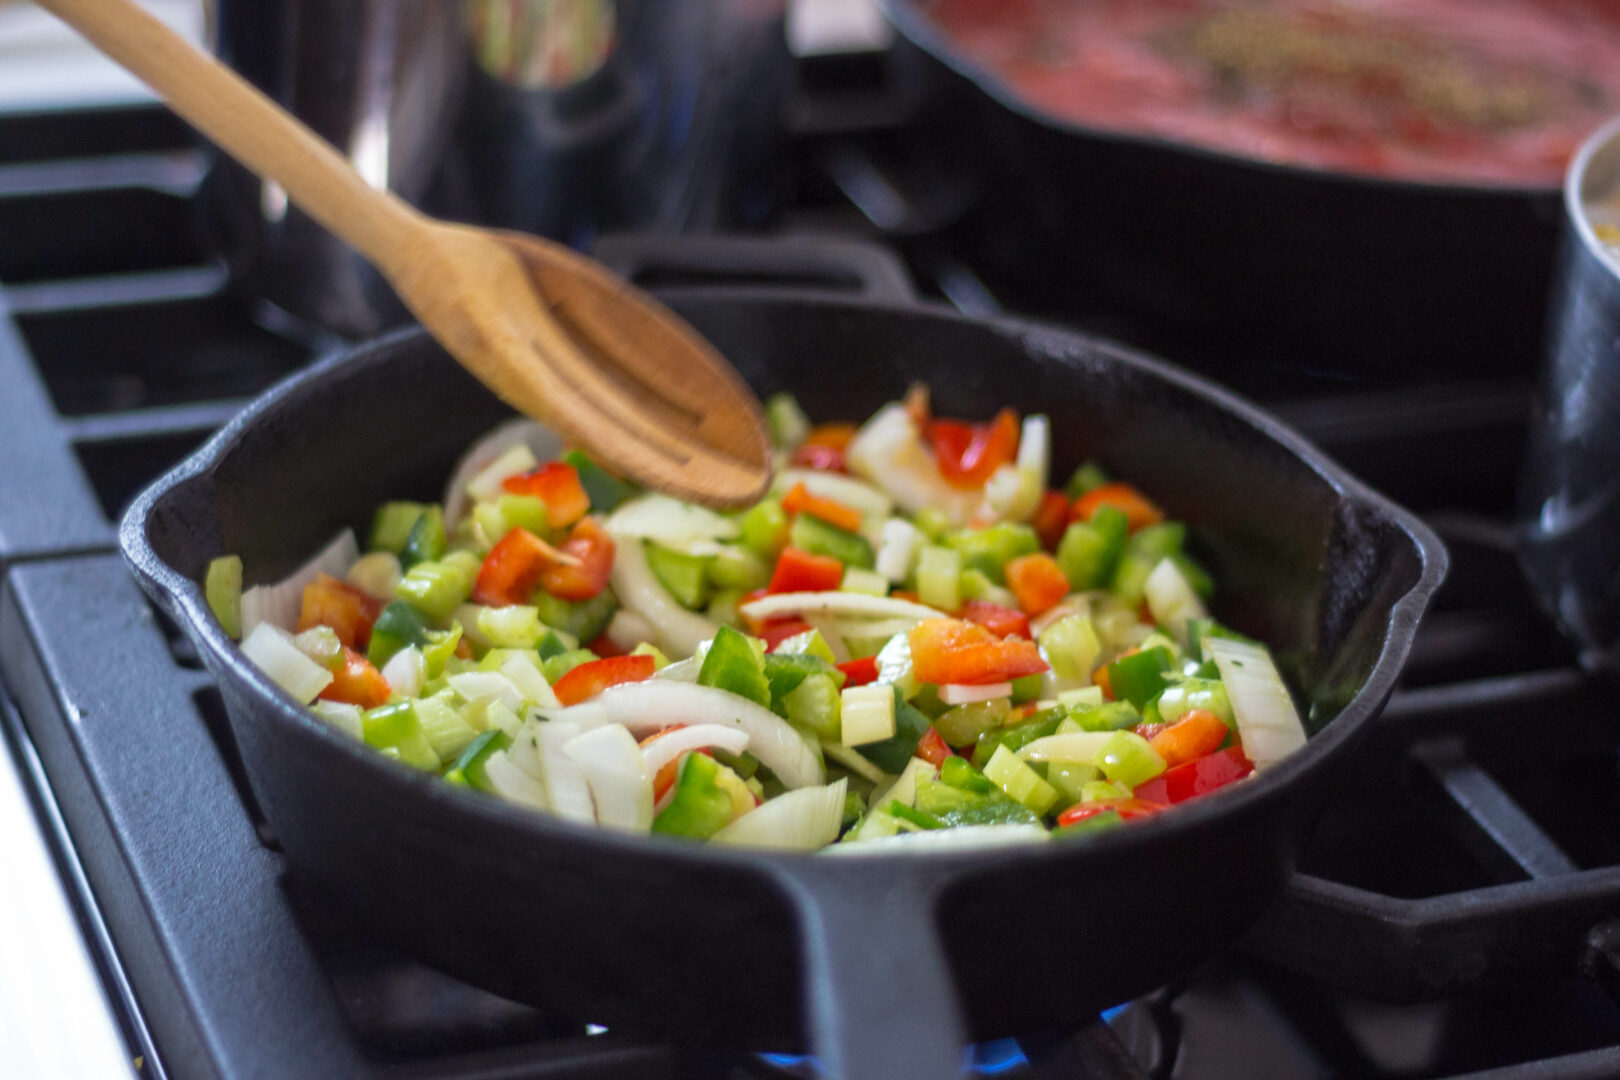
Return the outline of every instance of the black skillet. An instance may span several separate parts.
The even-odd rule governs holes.
[[[995,852],[844,858],[732,853],[589,831],[502,804],[392,763],[310,717],[247,662],[210,616],[197,581],[213,556],[240,553],[254,582],[279,578],[344,525],[363,526],[370,508],[388,498],[435,498],[458,452],[508,412],[417,330],[405,331],[311,368],[272,389],[137,500],[122,524],[121,543],[142,587],[187,630],[220,685],[251,787],[289,860],[424,960],[498,993],[557,1012],[685,1043],[763,1050],[813,1049],[835,1076],[864,1080],[957,1075],[965,1042],[1072,1025],[1165,982],[1236,938],[1279,891],[1351,742],[1386,701],[1447,558],[1432,533],[1251,405],[1168,366],[1082,336],[1012,320],[978,321],[914,304],[725,285],[668,288],[665,299],[719,346],[761,393],[791,386],[813,416],[859,418],[926,378],[942,413],[975,416],[1007,403],[1053,417],[1058,472],[1089,456],[1139,483],[1191,527],[1196,552],[1221,584],[1217,614],[1270,643],[1308,711],[1313,737],[1303,750],[1252,781],[1092,841]],[[723,275],[732,259],[777,261],[750,245],[639,262],[648,279]],[[820,244],[788,267],[825,277],[829,248]],[[865,288],[894,274],[850,271]]]
[[[1449,378],[1529,378],[1539,368],[1560,216],[1557,181],[1519,186],[1411,181],[1275,164],[1147,135],[1101,130],[1063,119],[1029,103],[991,70],[968,55],[928,17],[920,0],[880,0],[905,45],[893,61],[911,82],[931,85],[947,118],[935,129],[984,188],[979,208],[965,231],[977,264],[1031,303],[1053,311],[1125,318],[1137,339],[1236,385],[1254,386],[1259,361],[1306,390],[1339,389],[1339,384],[1437,381]]]

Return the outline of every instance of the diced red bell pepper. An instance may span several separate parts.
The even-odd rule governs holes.
[[[1022,612],[986,601],[972,600],[963,605],[961,618],[984,627],[997,637],[1018,637],[1030,639],[1032,635],[1028,617]]]
[[[385,605],[362,590],[321,572],[303,591],[297,630],[301,632],[317,626],[326,626],[332,629],[345,647],[364,650],[369,643],[373,625]]]
[[[981,487],[996,469],[1014,459],[1018,450],[1019,428],[1016,412],[1004,408],[989,422],[978,425],[952,420],[932,420],[926,426],[927,435],[942,474],[949,483],[959,488],[972,489]]]
[[[1113,506],[1126,514],[1128,531],[1133,533],[1142,527],[1162,522],[1165,516],[1161,509],[1132,485],[1122,482],[1113,482],[1096,487],[1078,497],[1072,506],[1070,520],[1075,521],[1089,521],[1096,510],[1105,505]]]
[[[1171,725],[1165,722],[1139,723],[1132,729],[1136,734],[1150,742],[1158,735],[1168,729]]]
[[[561,599],[572,601],[586,600],[596,596],[605,588],[611,574],[615,551],[614,542],[593,517],[586,517],[576,523],[559,550],[577,560],[577,564],[553,562],[545,567],[540,576],[540,583],[548,593]]]
[[[345,646],[342,665],[334,674],[334,679],[319,695],[320,699],[356,705],[364,709],[374,708],[387,703],[391,693],[391,688],[378,669],[361,654]]]
[[[938,768],[942,767],[945,760],[953,755],[952,750],[937,730],[931,724],[919,741],[914,756],[921,758]]]
[[[1004,568],[1008,585],[1018,599],[1021,609],[1029,616],[1039,616],[1060,602],[1070,591],[1070,582],[1051,554],[1040,552],[1013,559]]]
[[[918,623],[908,634],[915,679],[925,683],[978,685],[1003,682],[1048,670],[1048,664],[1042,659],[1034,642],[1016,638],[998,639],[982,626],[957,619],[929,619]]]
[[[1128,821],[1145,817],[1165,809],[1164,804],[1139,797],[1100,800],[1075,804],[1059,815],[1056,823],[1060,826],[1071,825],[1109,810],[1117,812],[1122,820]]]
[[[780,618],[767,621],[760,625],[755,635],[765,641],[767,652],[773,652],[782,642],[812,630],[811,624],[799,618]]]
[[[1222,745],[1231,729],[1212,711],[1199,709],[1187,711],[1160,732],[1148,737],[1153,747],[1171,768],[1211,754]]]
[[[875,682],[878,677],[879,671],[876,656],[848,661],[837,665],[838,669],[846,675],[846,687],[861,686]]]
[[[1044,549],[1055,552],[1070,520],[1070,505],[1068,499],[1060,492],[1049,490],[1043,495],[1031,523]]]
[[[585,648],[601,657],[607,658],[627,655],[626,651],[618,646],[607,634],[603,633],[585,645]]]
[[[548,526],[552,528],[565,528],[582,518],[590,510],[590,502],[575,468],[563,462],[549,462],[529,472],[507,478],[501,486],[509,493],[539,497],[546,505]]]
[[[560,703],[565,706],[576,704],[595,696],[611,686],[641,681],[651,678],[654,673],[655,661],[651,655],[627,655],[589,661],[572,668],[552,687]]]
[[[1135,794],[1138,798],[1171,804],[1209,793],[1253,773],[1253,766],[1238,745],[1177,766],[1136,787]]]
[[[782,593],[808,591],[832,591],[838,589],[842,581],[844,570],[843,564],[834,557],[813,555],[800,549],[787,547],[779,558],[768,587],[769,593]]]
[[[804,444],[795,449],[789,461],[792,465],[821,471],[842,473],[846,471],[846,457],[843,449],[820,445]]]
[[[789,515],[807,513],[826,523],[849,532],[858,532],[863,519],[860,511],[832,500],[811,495],[801,481],[795,484],[782,499],[782,509]]]
[[[553,562],[555,550],[526,529],[514,526],[490,551],[480,568],[472,595],[473,602],[489,606],[504,606],[529,603],[548,566]]]

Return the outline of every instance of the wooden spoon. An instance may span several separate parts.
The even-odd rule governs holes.
[[[714,506],[756,501],[771,481],[770,451],[756,398],[716,350],[674,314],[599,265],[561,245],[526,235],[485,230],[430,219],[394,195],[370,187],[333,148],[226,67],[189,44],[130,0],[39,0],[152,88],[181,116],[255,173],[279,183],[292,201],[363,254],[380,270],[413,313],[454,358],[514,407],[552,427],[610,467],[651,487]]]

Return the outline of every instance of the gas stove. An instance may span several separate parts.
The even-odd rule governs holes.
[[[246,785],[217,693],[185,639],[144,601],[116,552],[115,522],[130,498],[273,381],[342,343],[229,290],[224,274],[190,237],[203,160],[184,128],[158,108],[135,107],[0,118],[0,445],[0,727],[70,902],[132,1075],[156,1077],[731,1078],[818,1076],[813,1060],[668,1045],[508,1002],[421,966],[377,938],[287,866]],[[1229,1077],[1581,1078],[1620,1075],[1620,735],[1612,682],[1585,670],[1531,601],[1513,557],[1513,494],[1535,364],[1527,358],[1523,377],[1373,384],[1291,366],[1284,357],[1229,358],[1092,311],[1036,313],[1148,346],[1216,375],[1266,404],[1375,486],[1424,515],[1451,547],[1454,567],[1398,690],[1316,833],[1286,894],[1247,938],[1183,979],[1075,1031],[1045,1032],[972,1048],[973,1076],[1215,1079]],[[912,129],[826,104],[799,119],[799,197],[779,227],[790,234],[867,236],[898,250],[924,291],[971,311],[1028,310],[1022,298],[960,254],[972,218],[938,192],[930,205],[908,202],[893,170],[920,167]]]

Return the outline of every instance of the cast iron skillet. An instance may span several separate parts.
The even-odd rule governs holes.
[[[1096,129],[1052,115],[1026,101],[992,71],[964,53],[912,0],[881,0],[882,8],[913,49],[906,55],[945,99],[958,158],[979,172],[984,193],[974,226],[975,260],[1032,302],[1060,311],[1124,317],[1158,349],[1232,382],[1264,360],[1310,386],[1362,380],[1431,381],[1457,377],[1528,377],[1539,368],[1560,214],[1557,183],[1521,187],[1419,182],[1273,164],[1158,137]]]
[[[1197,553],[1221,583],[1217,614],[1271,644],[1318,729],[1305,749],[1255,780],[1095,840],[997,852],[849,857],[740,854],[578,828],[449,785],[386,760],[309,716],[247,662],[210,616],[198,581],[213,556],[240,553],[253,581],[278,579],[344,525],[363,526],[372,507],[387,498],[435,498],[459,451],[508,412],[417,330],[404,331],[313,367],[272,389],[136,501],[122,524],[121,543],[142,587],[187,630],[219,684],[252,790],[290,861],[428,962],[503,995],[618,1028],[717,1047],[815,1050],[834,1076],[871,1080],[957,1075],[963,1042],[1072,1024],[1165,982],[1240,935],[1280,889],[1350,744],[1386,700],[1447,559],[1434,534],[1249,404],[1173,368],[1082,336],[1009,320],[973,321],[937,309],[712,286],[665,294],[764,393],[791,386],[813,416],[859,418],[926,378],[942,413],[977,416],[1005,403],[1052,415],[1059,470],[1089,455],[1138,482],[1191,527]]]

